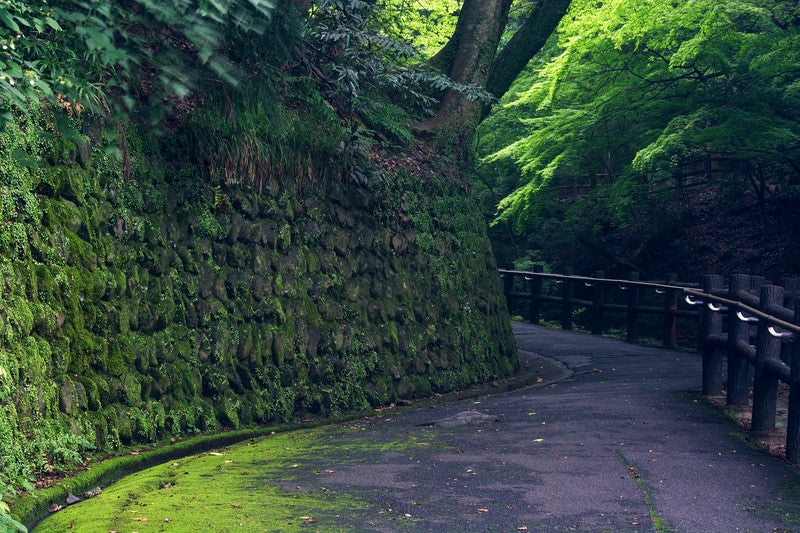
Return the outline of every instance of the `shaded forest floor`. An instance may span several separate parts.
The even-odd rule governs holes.
[[[797,277],[800,273],[800,205],[795,196],[777,191],[766,192],[761,199],[753,188],[746,184],[704,183],[680,191],[661,201],[649,197],[647,206],[637,206],[638,219],[621,227],[609,219],[609,212],[588,210],[592,203],[585,194],[567,194],[559,203],[587,206],[577,219],[574,214],[562,218],[558,213],[545,214],[538,218],[526,235],[512,235],[507,224],[498,224],[489,230],[499,264],[516,263],[525,256],[533,263],[544,263],[547,271],[566,272],[570,268],[575,274],[592,275],[600,269],[608,276],[624,276],[637,270],[643,279],[663,280],[666,273],[677,273],[680,280],[699,283],[705,273],[726,276],[737,273],[763,276],[774,283],[785,277]],[[599,232],[591,230],[592,226],[605,228]]]
[[[743,190],[740,195],[734,197],[713,191],[697,194],[687,201],[687,214],[681,222],[684,226],[681,235],[672,248],[666,243],[663,255],[663,263],[671,267],[667,271],[686,272],[686,276],[699,277],[708,272],[727,276],[736,272],[764,276],[772,281],[778,281],[781,277],[800,275],[800,212],[793,208],[790,200],[779,196],[767,197],[760,203],[754,191]]]

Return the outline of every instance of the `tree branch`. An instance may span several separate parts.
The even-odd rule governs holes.
[[[518,76],[527,65],[532,57],[540,51],[569,8],[570,0],[544,0],[531,13],[524,23],[493,61],[485,89],[498,98],[504,95]]]

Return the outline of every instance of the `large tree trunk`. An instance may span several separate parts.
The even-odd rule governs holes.
[[[569,7],[570,0],[541,0],[520,29],[498,56],[497,50],[501,36],[506,26],[511,0],[465,0],[453,35],[444,48],[430,60],[430,64],[449,76],[453,81],[463,84],[474,84],[486,89],[497,98],[501,97],[535,54],[541,49]],[[420,126],[420,130],[432,134],[435,142],[442,151],[462,161],[466,158],[470,141],[485,112],[480,102],[472,102],[456,91],[448,90],[443,96],[439,110],[433,118]]]
[[[454,81],[463,84],[473,84],[484,87],[488,78],[492,63],[495,58],[499,41],[506,24],[511,0],[465,0],[460,14],[455,32],[442,51],[433,58],[432,63],[438,67]],[[431,132],[435,136],[438,146],[452,150],[452,154],[462,159],[466,154],[467,144],[480,120],[481,114],[481,103],[471,102],[455,91],[447,90],[444,95],[439,110],[433,118],[421,126],[421,130]]]

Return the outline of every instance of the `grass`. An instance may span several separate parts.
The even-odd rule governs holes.
[[[128,454],[97,460],[91,463],[87,469],[63,479],[55,485],[46,489],[37,490],[25,495],[11,504],[12,515],[25,524],[33,524],[47,514],[47,509],[53,504],[62,504],[69,493],[79,495],[98,486],[105,486],[131,474],[162,463],[195,454],[280,432],[301,428],[296,424],[288,424],[281,426],[267,427],[226,432],[190,438],[179,442],[147,450],[129,450]],[[311,422],[307,426],[320,424]],[[350,419],[344,416],[341,420]]]

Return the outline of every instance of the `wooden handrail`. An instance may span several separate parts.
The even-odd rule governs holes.
[[[641,281],[636,279],[608,279],[600,273],[593,277],[562,274],[501,269],[500,274],[504,279],[504,289],[509,301],[524,300],[528,302],[527,318],[533,322],[539,322],[542,302],[557,303],[561,306],[560,319],[563,329],[571,329],[575,306],[591,308],[591,330],[594,335],[602,333],[603,314],[607,311],[627,314],[627,339],[636,341],[639,336],[639,315],[644,314],[660,314],[664,316],[663,344],[668,347],[675,347],[677,317],[697,319],[700,351],[703,355],[703,394],[709,396],[722,394],[724,382],[729,406],[743,406],[749,403],[752,389],[752,411],[751,434],[756,439],[775,430],[777,388],[780,381],[789,384],[790,393],[786,443],[786,459],[796,465],[800,464],[800,339],[800,305],[797,293],[792,291],[792,307],[784,306],[784,287],[766,284],[763,278],[740,275],[731,275],[727,289],[719,276],[706,276],[702,285],[682,283],[672,280],[666,283]],[[663,297],[662,306],[644,305],[641,298],[643,289],[651,289]],[[560,284],[559,295],[541,294],[545,279]],[[612,290],[629,291],[624,303],[611,303],[609,296]],[[515,290],[515,281],[520,277],[528,290]],[[792,341],[791,352],[781,349],[786,341]],[[576,295],[576,289],[591,293],[591,297]],[[727,381],[720,376],[727,360]],[[689,309],[679,309],[680,299],[689,304]],[[757,323],[755,346],[750,343]],[[760,290],[760,297],[752,293],[753,288]],[[791,280],[793,289],[798,284]]]
[[[504,289],[508,299],[525,300],[529,301],[527,317],[531,322],[538,322],[542,302],[561,303],[560,323],[563,329],[572,329],[573,324],[572,313],[575,307],[586,307],[592,310],[591,331],[596,334],[602,333],[603,316],[606,311],[627,313],[627,338],[632,341],[638,339],[638,315],[660,315],[664,316],[662,341],[665,346],[675,347],[677,343],[677,318],[699,318],[700,312],[690,309],[680,309],[677,296],[681,291],[698,288],[698,284],[679,283],[675,281],[667,283],[646,282],[635,279],[624,279],[606,278],[601,275],[593,277],[531,271],[500,269],[500,274],[506,281]],[[641,289],[651,289],[661,295],[662,304],[657,306],[641,304]],[[631,290],[624,304],[611,303],[603,296],[609,293],[609,288],[615,288],[620,291]],[[541,294],[542,280],[551,280],[563,287],[559,296]],[[582,287],[593,290],[591,299],[577,297],[574,293]],[[527,291],[514,291],[514,282],[515,278],[520,278],[529,286]]]

